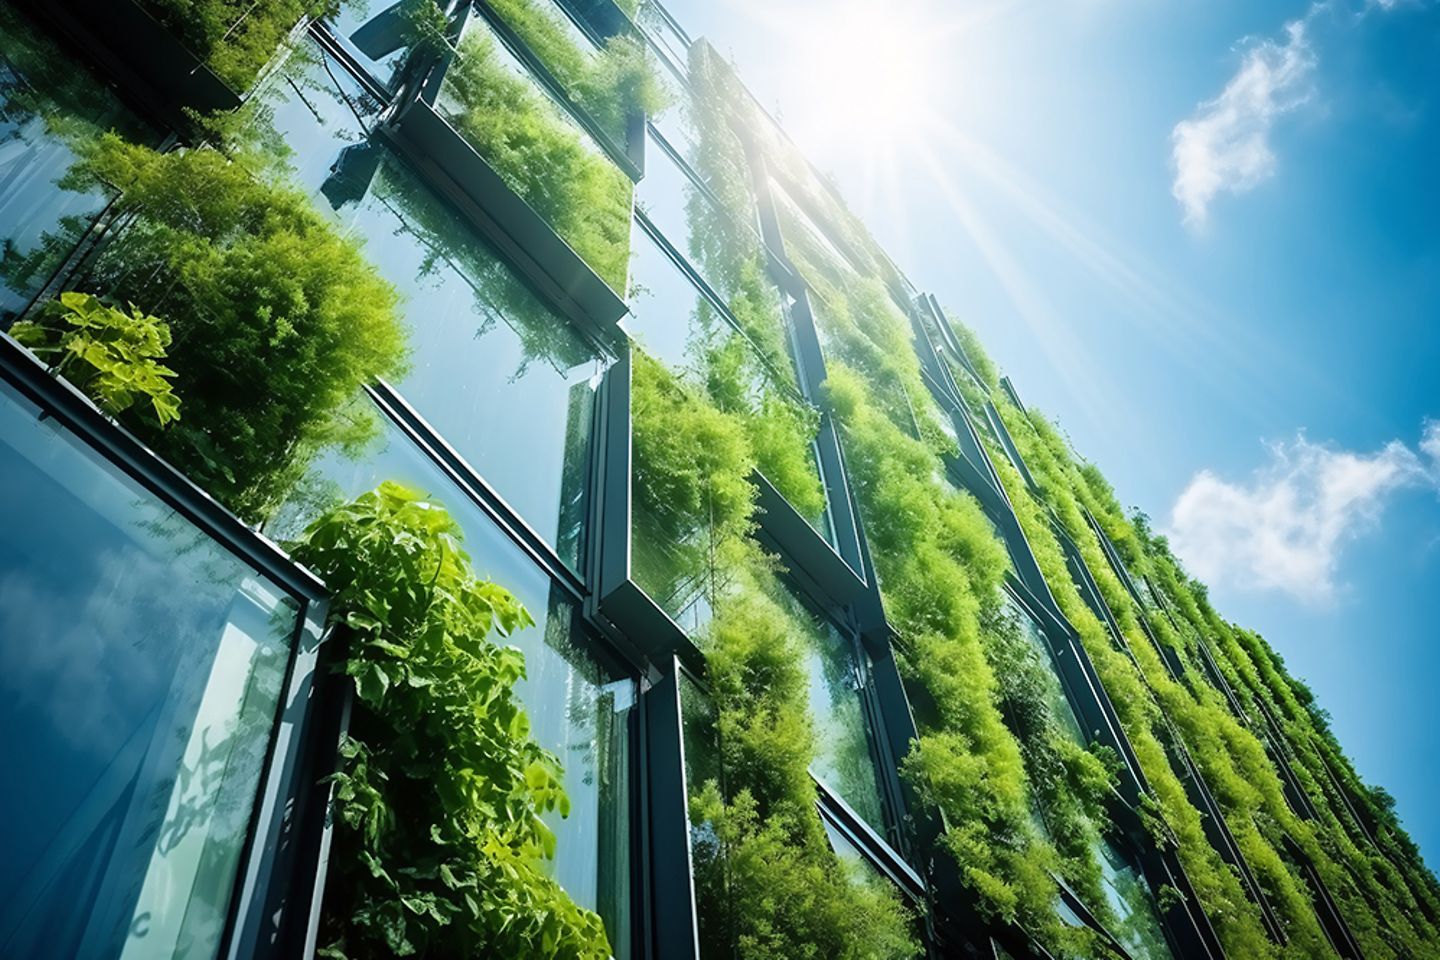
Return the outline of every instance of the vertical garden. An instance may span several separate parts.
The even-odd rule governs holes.
[[[785,960],[1002,954],[1141,960],[1187,956],[1209,940],[1228,957],[1420,958],[1440,952],[1440,890],[1383,791],[1360,780],[1315,700],[1261,636],[1226,621],[1141,514],[1127,513],[1099,470],[1075,453],[1055,422],[1024,407],[965,324],[919,293],[707,43],[686,44],[659,5],[590,0],[404,0],[396,5],[278,0],[128,0],[245,101],[174,136],[78,52],[21,8],[0,7],[0,145],[26,175],[0,184],[0,289],[6,334],[202,492],[323,581],[330,604],[322,665],[341,693],[321,744],[328,878],[307,932],[317,956],[699,957]],[[625,318],[595,316],[559,275],[599,283]],[[601,587],[619,579],[640,599],[622,608]],[[690,901],[673,916],[656,915],[666,895]],[[429,141],[416,140],[414,117],[434,115]]]

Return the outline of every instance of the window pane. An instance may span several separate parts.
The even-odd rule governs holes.
[[[1007,593],[1004,597],[1004,605],[1019,627],[1023,636],[1039,654],[1041,662],[1048,668],[1051,682],[1045,684],[1053,715],[1067,736],[1080,747],[1088,747],[1089,741],[1059,677],[1049,643],[1040,627],[1030,615]]]
[[[419,412],[574,569],[579,569],[588,499],[589,449],[593,426],[595,391],[606,362],[566,321],[547,307],[464,222],[387,149],[367,137],[345,98],[355,91],[337,89],[322,65],[295,60],[291,69],[300,73],[303,100],[287,82],[273,87],[274,125],[295,152],[296,176],[321,207],[332,211],[348,232],[366,238],[366,256],[401,293],[410,331],[412,372],[395,386]]]
[[[1163,934],[1153,893],[1145,879],[1116,845],[1103,839],[1095,854],[1102,871],[1105,896],[1118,921],[1110,931],[1137,960],[1165,960],[1172,956]]]
[[[789,606],[798,632],[805,642],[810,707],[815,726],[817,753],[810,770],[875,829],[883,837],[886,833],[884,810],[862,697],[861,678],[852,641],[821,618],[807,610],[793,595]]]
[[[559,101],[555,101],[497,37],[478,13],[468,21],[452,62],[448,65],[434,106],[510,187],[615,291],[624,292],[633,184]]]
[[[0,750],[6,761],[7,786],[0,798],[0,956],[13,957],[215,956],[275,719],[298,614],[293,600],[110,466],[7,389],[0,391]]]
[[[6,326],[48,279],[109,199],[98,189],[75,191],[60,188],[57,183],[77,158],[71,144],[113,128],[135,142],[148,142],[157,139],[107,89],[28,22],[11,4],[0,5],[0,329]]]
[[[567,819],[551,813],[545,818],[558,837],[557,855],[549,869],[578,904],[602,914],[617,957],[629,956],[629,740],[627,722],[636,697],[633,680],[613,677],[588,650],[579,628],[577,607],[523,551],[454,485],[405,435],[386,421],[381,442],[356,461],[335,453],[319,462],[297,497],[282,510],[270,535],[282,540],[292,538],[329,504],[347,501],[389,480],[420,490],[444,505],[463,530],[464,543],[477,575],[510,590],[531,613],[537,624],[504,639],[524,652],[527,676],[515,688],[527,711],[535,740],[560,758],[572,811]]]

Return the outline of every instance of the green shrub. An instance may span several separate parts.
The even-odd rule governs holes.
[[[815,804],[815,787],[808,771],[816,750],[800,636],[804,632],[773,571],[773,563],[751,541],[730,541],[719,560],[727,572],[712,601],[714,617],[697,641],[707,655],[721,777],[691,786],[690,816],[695,827],[695,878],[700,909],[702,957],[753,960],[799,960],[807,958],[910,958],[923,952],[909,929],[911,917],[888,882],[872,882],[839,861],[829,844]]]
[[[565,21],[565,15],[549,0],[486,0],[548,68],[573,99],[622,147],[627,140],[629,120],[636,115],[650,115],[664,110],[669,98],[643,41],[633,33],[608,38],[600,50],[589,49],[577,43]]]
[[[388,483],[317,519],[292,548],[293,556],[324,579],[332,595],[331,618],[351,631],[344,671],[354,680],[358,701],[334,787],[335,836],[322,927],[323,957],[358,958],[418,955],[607,958],[611,952],[600,917],[577,906],[544,869],[557,844],[541,814],[568,811],[559,760],[536,744],[512,687],[524,676],[524,655],[491,639],[534,624],[526,610],[504,589],[475,577],[457,525],[443,508],[402,487]]]
[[[358,445],[373,434],[373,422],[346,410],[364,384],[377,377],[399,376],[405,365],[404,335],[397,314],[398,294],[373,271],[356,240],[344,236],[314,209],[310,198],[255,162],[232,162],[216,150],[202,149],[162,154],[109,134],[79,145],[81,159],[63,181],[80,190],[99,184],[120,194],[116,214],[120,227],[83,279],[84,287],[166,317],[173,337],[167,352],[177,393],[185,398],[185,418],[164,431],[139,417],[126,418],[147,443],[242,517],[258,521],[279,503],[319,449],[332,445]]]

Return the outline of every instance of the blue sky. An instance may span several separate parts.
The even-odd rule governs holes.
[[[1436,707],[1440,639],[1430,606],[1440,595],[1440,427],[1440,389],[1440,1],[1333,0],[1329,3],[1151,0],[887,0],[668,0],[677,20],[734,59],[747,83],[842,190],[910,277],[975,327],[1029,404],[1050,413],[1113,481],[1122,500],[1151,514],[1231,619],[1261,631],[1316,692],[1363,775],[1396,795],[1399,812],[1433,865],[1440,859],[1440,724]],[[889,90],[923,90],[921,107],[889,112],[877,106]]]

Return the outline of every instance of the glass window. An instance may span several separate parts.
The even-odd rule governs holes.
[[[656,0],[640,0],[636,22],[654,47],[680,78],[688,74],[689,58],[689,42],[670,16]]]
[[[249,826],[297,625],[298,606],[288,596],[110,465],[7,388],[0,389],[0,725],[0,754],[6,761],[6,786],[0,798],[0,956],[16,957],[216,956]]]
[[[1154,895],[1144,877],[1129,861],[1121,849],[1109,840],[1102,840],[1095,853],[1102,871],[1104,891],[1109,907],[1117,919],[1110,927],[1110,931],[1136,960],[1167,960],[1172,956],[1164,936]]]
[[[816,731],[816,756],[811,765],[812,773],[849,805],[883,837],[886,833],[884,809],[863,701],[863,680],[852,639],[806,608],[793,594],[789,606],[798,631],[805,642],[810,708]]]
[[[13,4],[0,5],[0,328],[6,328],[61,264],[110,198],[101,190],[63,190],[57,183],[76,160],[76,143],[112,129],[137,142],[153,142],[157,136],[121,105],[115,95],[29,23]]]
[[[389,479],[424,492],[445,506],[464,531],[464,543],[477,575],[510,590],[531,613],[537,625],[505,639],[525,653],[526,677],[515,689],[526,708],[536,740],[560,758],[572,811],[567,819],[548,813],[547,821],[558,837],[557,855],[550,868],[576,902],[601,914],[618,958],[629,955],[630,804],[628,715],[635,702],[634,681],[618,677],[598,661],[583,637],[576,604],[400,431],[386,420],[384,436],[368,454],[355,460],[333,453],[317,464],[297,497],[282,510],[270,535],[282,540],[294,538],[306,523],[330,504],[354,498]]]
[[[633,184],[560,102],[553,98],[499,40],[483,17],[476,15],[467,24],[452,62],[448,65],[434,106],[506,183],[618,294],[625,290]]]
[[[1004,605],[1019,627],[1022,635],[1038,653],[1042,663],[1047,667],[1053,682],[1045,684],[1052,713],[1070,739],[1082,747],[1088,747],[1089,739],[1069,699],[1056,669],[1053,653],[1041,627],[1007,592],[1004,596]]]
[[[402,294],[412,353],[412,373],[395,386],[417,410],[573,568],[579,570],[588,500],[589,450],[593,428],[595,392],[607,361],[565,320],[545,305],[458,216],[385,147],[367,138],[347,99],[353,90],[337,90],[322,65],[300,63],[303,98],[286,82],[274,86],[273,124],[293,150],[296,178],[350,233],[366,238],[365,255]]]
[[[755,298],[773,311],[770,321],[780,325],[778,293],[765,275],[763,243],[753,222],[737,220],[734,211],[723,208],[715,195],[697,185],[689,173],[650,135],[647,145],[645,177],[636,186],[636,202],[676,249],[682,252],[697,272],[725,301],[732,303],[738,298]],[[733,201],[753,216],[753,204],[742,175],[727,177],[744,196]]]

